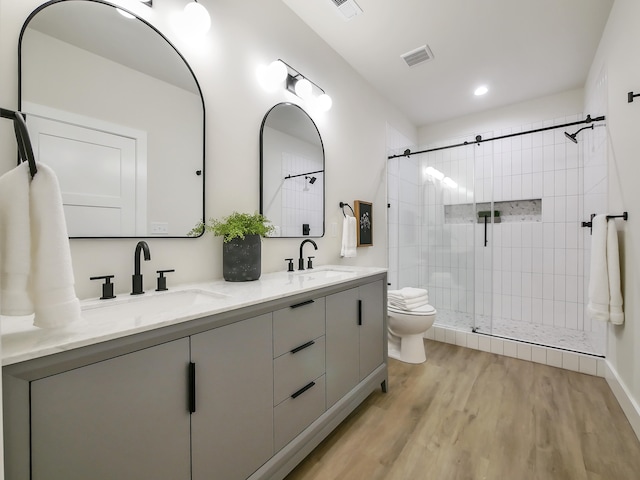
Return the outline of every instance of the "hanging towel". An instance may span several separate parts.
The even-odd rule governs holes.
[[[356,218],[352,216],[345,216],[343,222],[342,242],[341,251],[341,257],[349,258],[352,257],[356,257],[357,253],[356,247],[357,243],[357,225]]]
[[[607,322],[609,319],[609,283],[607,263],[607,223],[606,215],[596,215],[592,220],[592,232],[590,266],[590,275],[588,293],[588,300],[587,311],[590,318]]]
[[[32,264],[30,285],[35,314],[34,325],[40,327],[60,327],[80,319],[80,305],[74,290],[74,280],[69,242],[64,214],[61,194],[56,176],[51,168],[43,164],[38,164],[38,172],[31,181],[30,194],[31,237]]]
[[[615,221],[609,221],[607,231],[607,268],[609,283],[609,320],[616,325],[620,325],[624,323],[624,315],[622,307],[623,301],[621,290],[618,239],[617,230]]]
[[[29,199],[29,192],[30,176],[28,164],[24,162],[0,177],[0,314],[13,316],[20,315],[28,315],[34,312],[32,302],[28,295],[28,282],[31,265],[31,259]]]

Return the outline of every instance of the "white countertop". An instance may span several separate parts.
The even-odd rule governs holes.
[[[226,282],[222,280],[195,284],[176,286],[165,292],[149,292],[139,296],[122,294],[111,300],[93,299],[82,301],[82,320],[60,328],[42,329],[33,326],[33,316],[12,317],[2,316],[0,322],[2,345],[1,353],[3,366],[135,334],[281,298],[321,288],[386,272],[385,268],[369,267],[357,267],[326,265],[312,270],[263,274],[259,280],[248,282]]]

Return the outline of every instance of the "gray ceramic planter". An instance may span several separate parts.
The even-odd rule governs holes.
[[[235,282],[251,281],[259,279],[261,272],[261,237],[258,235],[248,235],[243,239],[235,238],[228,242],[223,242],[223,276],[226,281]]]

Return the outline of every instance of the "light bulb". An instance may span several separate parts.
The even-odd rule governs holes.
[[[185,7],[183,12],[185,27],[186,28],[195,34],[200,35],[204,34],[209,31],[211,24],[211,18],[206,8],[200,4],[195,2],[190,2]]]
[[[271,63],[268,67],[267,72],[267,81],[271,84],[277,84],[283,82],[287,76],[288,70],[284,63],[280,60],[276,60]]]
[[[306,78],[302,78],[296,81],[295,88],[295,92],[297,96],[305,100],[311,97],[312,93],[312,85]]]
[[[317,99],[316,103],[319,110],[325,112],[331,109],[332,105],[332,100],[330,96],[325,93],[322,93]]]

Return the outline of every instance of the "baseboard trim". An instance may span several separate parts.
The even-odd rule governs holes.
[[[633,397],[613,366],[607,359],[605,362],[605,378],[628,420],[637,437],[640,439],[640,407]]]

